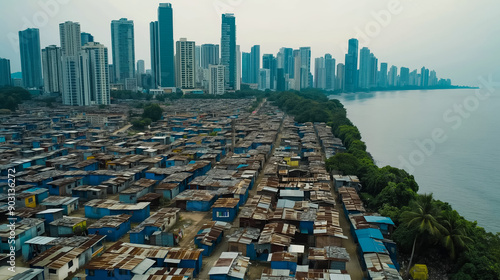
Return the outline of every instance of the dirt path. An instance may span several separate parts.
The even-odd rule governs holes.
[[[132,126],[133,125],[129,124],[123,127],[124,128],[119,129],[116,131],[112,133],[112,135],[116,135],[122,132],[124,132],[128,130],[128,129],[132,127]]]

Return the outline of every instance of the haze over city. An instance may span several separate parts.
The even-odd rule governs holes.
[[[442,77],[449,78],[457,85],[478,85],[477,77],[496,73],[500,58],[495,53],[500,46],[500,40],[493,35],[498,33],[500,26],[498,17],[499,3],[492,0],[482,1],[481,5],[466,1],[377,1],[316,1],[312,3],[298,0],[276,1],[255,0],[251,1],[227,0],[205,1],[173,1],[172,5],[174,11],[174,41],[184,37],[200,45],[206,43],[220,44],[220,14],[228,12],[236,14],[237,42],[243,52],[248,52],[252,45],[261,45],[261,54],[269,53],[276,54],[280,47],[298,48],[304,46],[311,46],[312,58],[319,57],[329,52],[339,62],[344,62],[348,38],[359,38],[359,48],[366,46],[378,56],[379,62],[419,69],[423,66],[433,69]],[[96,41],[111,47],[110,21],[122,18],[134,20],[136,60],[143,59],[150,69],[150,50],[149,23],[157,18],[158,1],[139,2],[133,1],[55,1],[19,1],[2,3],[1,32],[0,56],[11,59],[12,73],[21,71],[17,39],[17,31],[35,27],[40,29],[41,48],[50,45],[60,45],[58,24],[68,20],[80,23],[82,32],[90,32]],[[57,9],[51,7],[51,3],[56,3]]]

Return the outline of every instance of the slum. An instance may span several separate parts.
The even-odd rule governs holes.
[[[394,225],[389,218],[366,212],[358,194],[362,187],[356,176],[332,175],[325,169],[325,158],[346,151],[341,142],[324,123],[297,123],[266,100],[252,113],[249,100],[210,100],[182,99],[165,106],[162,119],[152,124],[145,132],[131,133],[119,131],[125,124],[129,108],[112,105],[107,115],[98,111],[62,107],[52,110],[24,109],[25,113],[6,119],[0,126],[0,185],[3,194],[0,198],[0,235],[8,237],[7,219],[13,215],[17,220],[16,237],[16,252],[28,266],[36,271],[41,268],[46,279],[156,279],[351,279],[347,263],[359,261],[366,279],[399,279],[396,248],[390,237]],[[16,170],[16,208],[13,214],[8,211],[9,170]],[[345,248],[346,242],[355,242],[357,248],[353,253]],[[1,253],[9,253],[9,248],[2,237]],[[350,223],[347,227],[340,222],[345,218]]]

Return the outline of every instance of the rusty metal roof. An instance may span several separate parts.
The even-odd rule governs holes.
[[[240,199],[238,198],[220,198],[213,204],[213,208],[234,208],[237,206],[238,206]]]
[[[174,224],[177,220],[180,209],[178,208],[162,208],[157,212],[152,215],[145,220],[136,227],[131,230],[130,229],[130,233],[134,233],[141,232],[144,228],[148,226],[155,227],[159,228],[165,231],[168,230],[167,226]]]
[[[106,227],[115,228],[119,227],[122,224],[128,221],[129,221],[132,216],[131,215],[121,214],[122,215],[106,216],[105,216],[89,226],[88,225],[89,230],[91,228],[102,228]]]
[[[127,204],[113,200],[101,199],[95,199],[91,201],[90,201],[85,204],[85,206],[100,208],[104,208],[112,210],[141,210],[147,207],[151,203],[147,202],[142,202],[134,204]]]

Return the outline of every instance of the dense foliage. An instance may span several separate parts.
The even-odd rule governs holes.
[[[388,166],[380,168],[375,165],[373,159],[366,150],[366,146],[357,127],[347,118],[346,111],[338,100],[328,100],[321,91],[310,90],[303,92],[284,92],[276,94],[270,98],[280,108],[287,113],[294,116],[297,122],[327,122],[332,129],[333,134],[342,140],[346,149],[346,153],[338,153],[326,161],[326,165],[329,170],[335,170],[351,175],[357,175],[361,180],[363,187],[361,195],[364,201],[370,209],[392,218],[398,227],[392,235],[403,253],[410,253],[414,249],[416,258],[414,262],[425,261],[426,254],[439,254],[443,256],[445,262],[451,265],[450,278],[454,280],[491,279],[500,279],[500,234],[488,233],[475,222],[468,221],[458,214],[449,204],[433,199],[432,195],[417,195],[418,187],[415,178],[404,170]]]
[[[0,100],[2,100],[2,102],[0,102],[0,109],[7,109],[11,111],[15,111],[18,107],[18,105],[22,103],[24,101],[31,100],[31,94],[26,90],[22,88],[18,87],[3,87],[1,88],[0,89]]]

